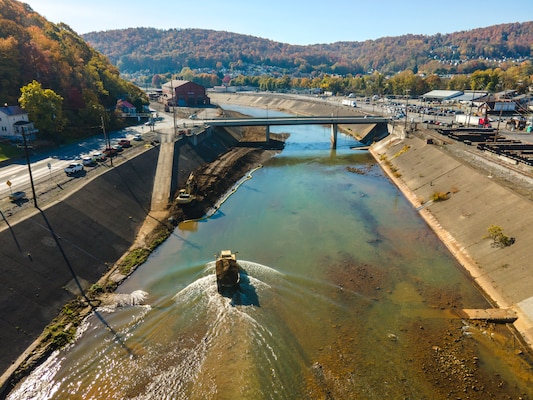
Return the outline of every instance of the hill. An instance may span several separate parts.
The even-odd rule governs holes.
[[[470,72],[478,68],[480,63],[492,64],[508,60],[522,60],[531,58],[533,38],[533,21],[498,25],[443,35],[439,34],[431,36],[411,34],[361,42],[341,42],[303,46],[286,44],[252,36],[222,31],[199,29],[175,29],[163,30],[152,28],[135,28],[88,33],[82,36],[89,43],[108,57],[122,72],[131,73],[148,70],[154,73],[179,72],[182,68],[215,70],[245,68],[251,71],[258,67],[273,67],[290,74],[299,73],[306,74],[315,73],[356,74],[377,71],[384,73],[398,72],[407,69],[415,69],[429,73],[440,72]]]
[[[65,127],[63,135],[86,135],[93,129],[100,126],[101,116],[111,116],[110,123],[119,123],[109,111],[114,110],[118,99],[127,99],[140,109],[143,103],[147,101],[141,90],[134,85],[120,78],[118,69],[110,63],[106,57],[91,47],[66,24],[53,24],[31,9],[29,5],[13,0],[0,0],[0,91],[2,104],[17,104],[23,87],[35,80],[45,89],[50,89],[63,99],[61,109],[55,112],[63,117],[58,128]],[[32,119],[42,136],[57,134],[39,125],[39,120]]]

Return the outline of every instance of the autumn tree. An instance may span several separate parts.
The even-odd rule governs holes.
[[[62,111],[63,97],[57,94],[51,89],[43,89],[41,84],[34,80],[20,89],[21,95],[19,99],[19,103],[23,109],[27,112],[29,118],[39,130],[41,134],[50,135],[60,133],[63,129],[65,122]]]

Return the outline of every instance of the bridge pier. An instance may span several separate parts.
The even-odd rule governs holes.
[[[265,127],[266,133],[266,142],[268,143],[270,140],[270,125],[266,125]]]
[[[338,125],[339,124],[332,124],[331,127],[331,148],[336,148],[337,144]]]

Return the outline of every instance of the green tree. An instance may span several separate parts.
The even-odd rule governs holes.
[[[51,89],[43,89],[39,82],[34,80],[20,89],[21,95],[19,99],[19,103],[23,109],[27,112],[29,118],[39,130],[40,134],[50,136],[56,133],[61,133],[66,122],[63,116],[62,107],[63,101],[63,97],[57,94]]]

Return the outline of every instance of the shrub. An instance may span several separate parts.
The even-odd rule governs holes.
[[[444,201],[448,199],[449,198],[448,196],[450,192],[435,192],[431,195],[430,200],[432,200],[434,202]]]
[[[505,235],[501,227],[493,225],[488,227],[488,234],[483,238],[488,238],[493,240],[492,246],[501,248],[510,246],[515,243],[515,238]]]

